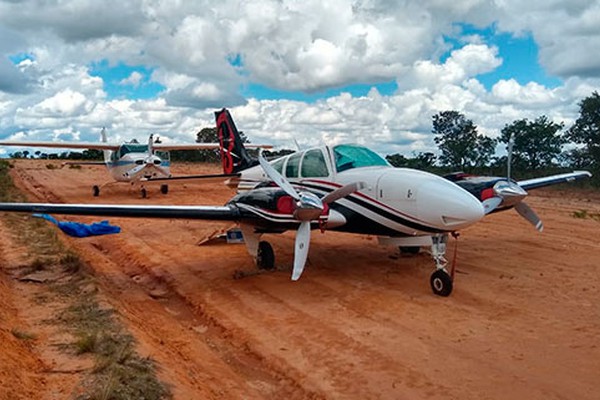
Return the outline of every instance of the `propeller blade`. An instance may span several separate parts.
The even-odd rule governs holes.
[[[150,134],[148,141],[148,155],[151,156],[154,154],[154,150],[153,145],[154,143],[153,134]]]
[[[524,218],[528,221],[541,233],[543,229],[543,223],[536,214],[527,204],[523,202],[519,202],[515,207],[516,211]]]
[[[294,261],[293,270],[291,279],[295,281],[299,279],[303,271],[307,258],[309,248],[310,240],[310,221],[302,221],[297,231],[295,240],[295,244]]]
[[[128,171],[126,173],[128,177],[133,178],[141,172],[146,166],[144,165],[138,165]]]
[[[492,197],[483,201],[482,204],[484,208],[484,213],[487,214],[491,213],[494,210],[502,203],[503,199],[500,197]]]
[[[353,193],[366,187],[366,182],[354,182],[337,189],[323,197],[322,200],[323,203],[328,204],[336,201]]]
[[[294,188],[280,173],[276,171],[266,159],[263,156],[260,152],[258,158],[261,166],[269,178],[274,182],[289,195],[296,200],[299,200],[300,196],[299,195]]]

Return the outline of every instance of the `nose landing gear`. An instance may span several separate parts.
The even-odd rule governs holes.
[[[448,263],[445,257],[448,237],[448,234],[432,235],[432,242],[431,253],[437,268],[432,274],[430,278],[430,282],[431,288],[434,294],[445,297],[449,296],[453,289],[453,274],[456,258],[454,258],[450,273],[447,272],[446,267]]]

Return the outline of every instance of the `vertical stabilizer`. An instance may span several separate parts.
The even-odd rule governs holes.
[[[105,150],[103,151],[104,159],[105,163],[108,163],[110,161],[111,155],[112,152],[109,150]],[[100,134],[101,134],[101,142],[106,143],[107,143],[106,127],[103,127]]]
[[[230,174],[235,173],[259,164],[258,161],[250,156],[247,152],[244,146],[241,138],[228,110],[224,108],[220,111],[215,112],[216,122],[220,146],[220,153],[224,174]]]

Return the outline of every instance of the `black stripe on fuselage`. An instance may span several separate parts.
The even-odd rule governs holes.
[[[381,217],[389,220],[395,223],[400,224],[409,228],[428,233],[441,233],[445,231],[415,222],[394,214],[381,207],[371,204],[356,195],[348,195],[345,199],[376,214]],[[347,207],[345,207],[347,215],[343,215],[348,218],[354,218],[362,224],[369,223],[375,223],[397,235],[399,233],[394,229],[390,228],[370,218],[366,217],[358,212]],[[312,182],[297,182],[293,183],[310,189],[323,191],[329,193],[335,190],[328,187],[319,185]],[[330,207],[344,214],[338,207],[344,207],[337,203],[332,203]],[[354,214],[350,215],[350,210]],[[350,220],[346,220],[350,223]]]

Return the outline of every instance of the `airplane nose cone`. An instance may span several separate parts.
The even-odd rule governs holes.
[[[427,183],[420,189],[420,193],[427,195],[426,199],[423,199],[423,206],[419,207],[419,217],[440,229],[448,231],[452,231],[464,228],[482,219],[484,215],[484,209],[482,203],[476,198],[465,190],[454,184],[442,178],[438,180],[432,181]]]

